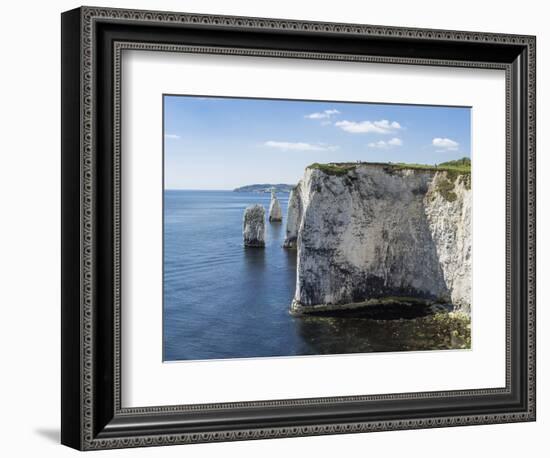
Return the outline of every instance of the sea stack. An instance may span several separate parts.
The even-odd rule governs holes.
[[[300,186],[298,185],[291,191],[288,202],[286,230],[285,239],[283,245],[284,248],[294,249],[297,248],[297,242],[299,227],[301,220],[302,209],[300,191]]]
[[[263,206],[257,204],[252,206],[247,207],[244,214],[243,223],[243,239],[245,247],[265,247],[265,211]]]
[[[281,222],[282,220],[282,213],[280,204],[276,196],[274,191],[272,189],[271,194],[271,199],[269,211],[269,221],[272,222]]]

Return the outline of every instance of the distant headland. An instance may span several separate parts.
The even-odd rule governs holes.
[[[270,193],[272,190],[277,193],[290,193],[295,186],[290,184],[253,184],[236,188],[232,191],[237,192],[245,192],[266,193]]]

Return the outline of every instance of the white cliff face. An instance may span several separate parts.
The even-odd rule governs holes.
[[[272,192],[271,195],[271,199],[269,211],[269,221],[272,222],[281,222],[282,220],[282,212],[280,204],[274,192]]]
[[[244,245],[248,247],[265,247],[265,210],[263,206],[257,204],[246,208],[243,220],[243,237]]]
[[[448,181],[447,172],[411,170],[398,170],[384,165],[360,164],[343,173],[333,174],[314,168],[307,168],[304,176],[290,197],[285,246],[298,245],[297,284],[292,309],[299,312],[310,308],[343,306],[390,296],[406,296],[435,301],[451,302],[457,309],[469,310],[471,290],[471,194],[463,175]]]
[[[441,180],[449,180],[441,173],[437,173],[425,198],[425,210],[433,240],[435,241],[440,265],[451,296],[451,301],[457,309],[470,313],[471,300],[472,270],[472,212],[470,182],[470,177],[458,177],[454,182],[454,187],[451,195],[446,198],[436,189]]]

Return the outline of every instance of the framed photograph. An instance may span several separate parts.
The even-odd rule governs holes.
[[[83,450],[528,421],[535,421],[535,38],[515,35],[82,7],[62,14],[62,444]]]

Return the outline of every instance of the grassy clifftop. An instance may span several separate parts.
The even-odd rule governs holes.
[[[455,191],[455,184],[459,177],[465,185],[467,189],[470,189],[471,183],[471,160],[466,157],[459,159],[432,165],[409,163],[378,163],[374,162],[336,163],[322,164],[318,163],[311,164],[307,168],[320,170],[329,175],[338,176],[342,176],[355,169],[362,166],[378,166],[383,168],[389,173],[400,170],[413,170],[429,172],[447,172],[437,181],[437,190],[447,201],[452,202],[457,198]]]
[[[329,163],[325,164],[315,163],[308,166],[308,168],[320,170],[329,175],[344,175],[348,172],[362,166],[366,165],[381,166],[386,168],[390,171],[395,170],[405,170],[434,171],[448,171],[449,179],[453,181],[460,175],[469,175],[471,172],[471,160],[465,157],[460,159],[433,165],[410,163],[398,163],[358,162]]]

